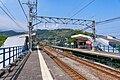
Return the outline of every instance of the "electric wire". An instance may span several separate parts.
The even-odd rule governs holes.
[[[28,23],[28,18],[26,14],[24,9],[20,0],[18,0],[18,2],[25,16],[27,20]]]
[[[36,14],[35,14],[37,17],[37,10],[38,6],[37,8],[38,4],[38,0],[36,0]],[[38,22],[36,18],[35,21],[36,24]],[[36,28],[36,32],[37,30],[37,25],[35,26]]]
[[[120,19],[120,17],[115,17],[117,18],[114,18],[102,21],[96,22],[96,25],[109,23],[112,22],[116,21]],[[119,1],[120,3],[120,0],[118,0]]]
[[[76,7],[71,10],[66,16],[70,15],[70,14],[76,10],[76,8],[77,8],[87,0],[83,0],[83,1],[79,3]]]
[[[38,0],[36,0],[36,14],[37,16],[37,12]]]
[[[36,9],[35,14],[36,16],[35,17],[37,16],[37,12],[38,0],[36,0]],[[35,19],[36,21],[35,22],[37,23],[37,20]]]
[[[11,20],[20,28],[25,31],[23,27],[18,24],[7,12],[0,6],[0,8]]]
[[[3,0],[0,0],[1,3],[10,15],[11,16],[16,20],[16,19],[9,10],[2,1]]]
[[[96,22],[96,25],[104,24],[112,22],[119,20],[120,20],[120,17],[115,17],[117,18],[114,18],[102,21],[98,22]]]
[[[90,2],[81,9],[74,14],[69,18],[72,18],[73,17],[79,13],[91,4],[96,0],[93,0]]]
[[[2,10],[4,11],[5,13],[7,13],[7,15],[9,15],[10,19],[13,19],[14,22],[15,22],[15,24],[23,29],[17,22],[15,22],[16,18],[12,15],[12,13],[9,11],[9,9],[6,7],[6,5],[2,2],[2,0],[0,0],[1,4],[4,6],[5,9],[7,10],[7,12],[1,7]],[[8,13],[10,13],[8,14]],[[8,13],[7,12],[8,12]],[[24,31],[25,31],[25,30]]]
[[[113,22],[120,20],[120,17],[115,17],[117,18],[114,18],[102,21],[98,22],[96,22],[96,26],[97,25],[105,24]],[[102,33],[100,34],[104,34],[113,33],[111,34],[119,33],[119,30],[118,32],[114,31],[115,32],[111,31],[113,32],[108,32]],[[115,27],[114,28],[115,30]]]
[[[119,31],[113,31],[109,32],[103,32],[100,34],[104,34],[113,33],[111,34],[119,33]]]

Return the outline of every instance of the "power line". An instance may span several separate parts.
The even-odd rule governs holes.
[[[100,34],[106,34],[113,33],[111,34],[119,33],[119,31],[115,32],[117,31],[114,31],[110,32],[103,32]],[[100,32],[100,31],[99,30],[99,32]]]
[[[36,0],[36,9],[35,14],[37,17],[37,13],[38,11],[37,12],[38,4],[38,0]],[[37,24],[37,19],[35,17],[35,23]],[[37,25],[35,27],[37,28]],[[35,28],[34,27],[34,29],[35,29]],[[36,30],[37,30],[38,29],[36,29]]]
[[[20,6],[27,20],[28,23],[28,18],[22,5],[20,0],[18,0]]]
[[[96,0],[93,0],[90,2],[81,9],[75,13],[75,14],[70,17],[71,19],[73,17],[83,10],[95,1]]]
[[[75,8],[77,8],[82,4],[86,1],[85,0],[81,2],[74,8],[66,15],[68,16],[69,15],[77,9]]]
[[[0,0],[0,1],[4,7],[10,15],[11,16],[16,20],[16,19],[11,13],[2,1],[3,0]]]
[[[1,7],[2,10],[9,16],[10,19],[12,19],[15,22],[16,25],[23,29],[25,31],[15,20],[17,19],[12,15],[12,13],[9,11],[9,9],[6,7],[6,5],[2,2],[2,0],[0,0],[0,1],[4,7],[7,10],[7,12]],[[7,13],[7,12],[9,12]],[[8,13],[9,13],[9,14]]]
[[[120,0],[118,0],[119,1],[120,3]]]
[[[119,20],[120,20],[120,17],[115,17],[117,18],[114,18],[102,21],[98,22],[96,22],[96,25],[109,23],[112,22]]]
[[[36,0],[36,14],[37,16],[37,12],[38,0]]]
[[[114,22],[120,20],[120,17],[115,17],[117,18],[114,18],[102,21],[98,22],[96,22],[96,25],[99,25],[109,23]],[[108,33],[113,33],[111,34],[115,33],[119,33],[119,30],[118,32],[114,31],[115,32],[110,32]],[[107,33],[101,33],[103,34],[107,34],[108,32]],[[114,28],[115,30],[115,27]]]
[[[1,10],[14,22],[18,27],[25,31],[24,28],[23,28],[10,16],[0,5]]]

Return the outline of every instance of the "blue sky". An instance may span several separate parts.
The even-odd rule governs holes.
[[[63,17],[70,17],[86,5],[93,0],[38,0],[38,15],[43,16]],[[96,21],[96,22],[112,18],[119,17],[120,17],[120,0],[95,0],[93,3],[83,10],[80,13],[73,17],[73,18],[84,19],[91,19]],[[2,0],[7,7],[11,12],[17,20],[18,23],[22,25],[25,30],[27,30],[27,25],[25,17],[23,14],[21,9],[17,1],[18,0]],[[98,30],[96,30],[98,34],[111,35],[118,37],[120,36],[120,20],[118,20],[118,21],[106,24],[101,25],[97,25],[96,28]],[[22,31],[22,29],[21,29],[14,24],[5,14],[1,9],[0,12],[0,30],[6,30],[10,29],[18,31]],[[50,28],[55,28],[56,26],[54,24],[46,25]],[[23,6],[26,11],[26,13],[28,13],[28,9],[26,5],[23,5]],[[57,25],[57,28],[65,27],[63,25]],[[75,28],[75,26],[70,26],[69,24],[69,28]],[[26,0],[21,0],[22,3],[28,1]],[[44,27],[39,27],[40,25],[37,27],[41,28],[45,28],[45,26],[41,25]],[[0,6],[2,6],[1,3]],[[33,1],[35,0],[30,0]]]

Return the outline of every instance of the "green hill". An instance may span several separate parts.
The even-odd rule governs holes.
[[[37,36],[38,34],[37,39],[37,40],[41,42],[42,41],[47,41],[47,42],[52,44],[52,42],[56,42],[56,44],[62,44],[66,42],[69,43],[77,41],[75,39],[71,39],[72,34],[73,35],[80,34],[84,34],[90,36],[91,36],[91,33],[85,32],[84,32],[81,30],[65,29],[61,29],[49,30],[39,30],[41,29],[37,30]]]
[[[16,32],[12,30],[8,30],[10,31],[1,31],[0,34],[1,35],[13,36],[17,35],[24,34],[24,32]]]
[[[7,38],[9,36],[13,36],[17,35],[24,34],[23,32],[16,32],[12,30],[8,31],[1,31],[0,34],[0,46],[2,46],[2,45]]]

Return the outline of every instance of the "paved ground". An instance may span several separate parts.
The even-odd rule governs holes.
[[[18,79],[16,80],[42,80],[42,77],[40,67],[38,55],[37,50],[35,51],[33,51],[28,59],[21,72],[19,75]]]
[[[38,51],[36,50],[37,51],[33,51],[27,61],[19,75],[17,79],[18,80],[43,80],[41,70],[39,59]],[[45,61],[45,63],[46,63],[51,75],[53,76],[51,77],[55,80],[74,80],[60,68],[47,54],[41,50],[40,51]]]

